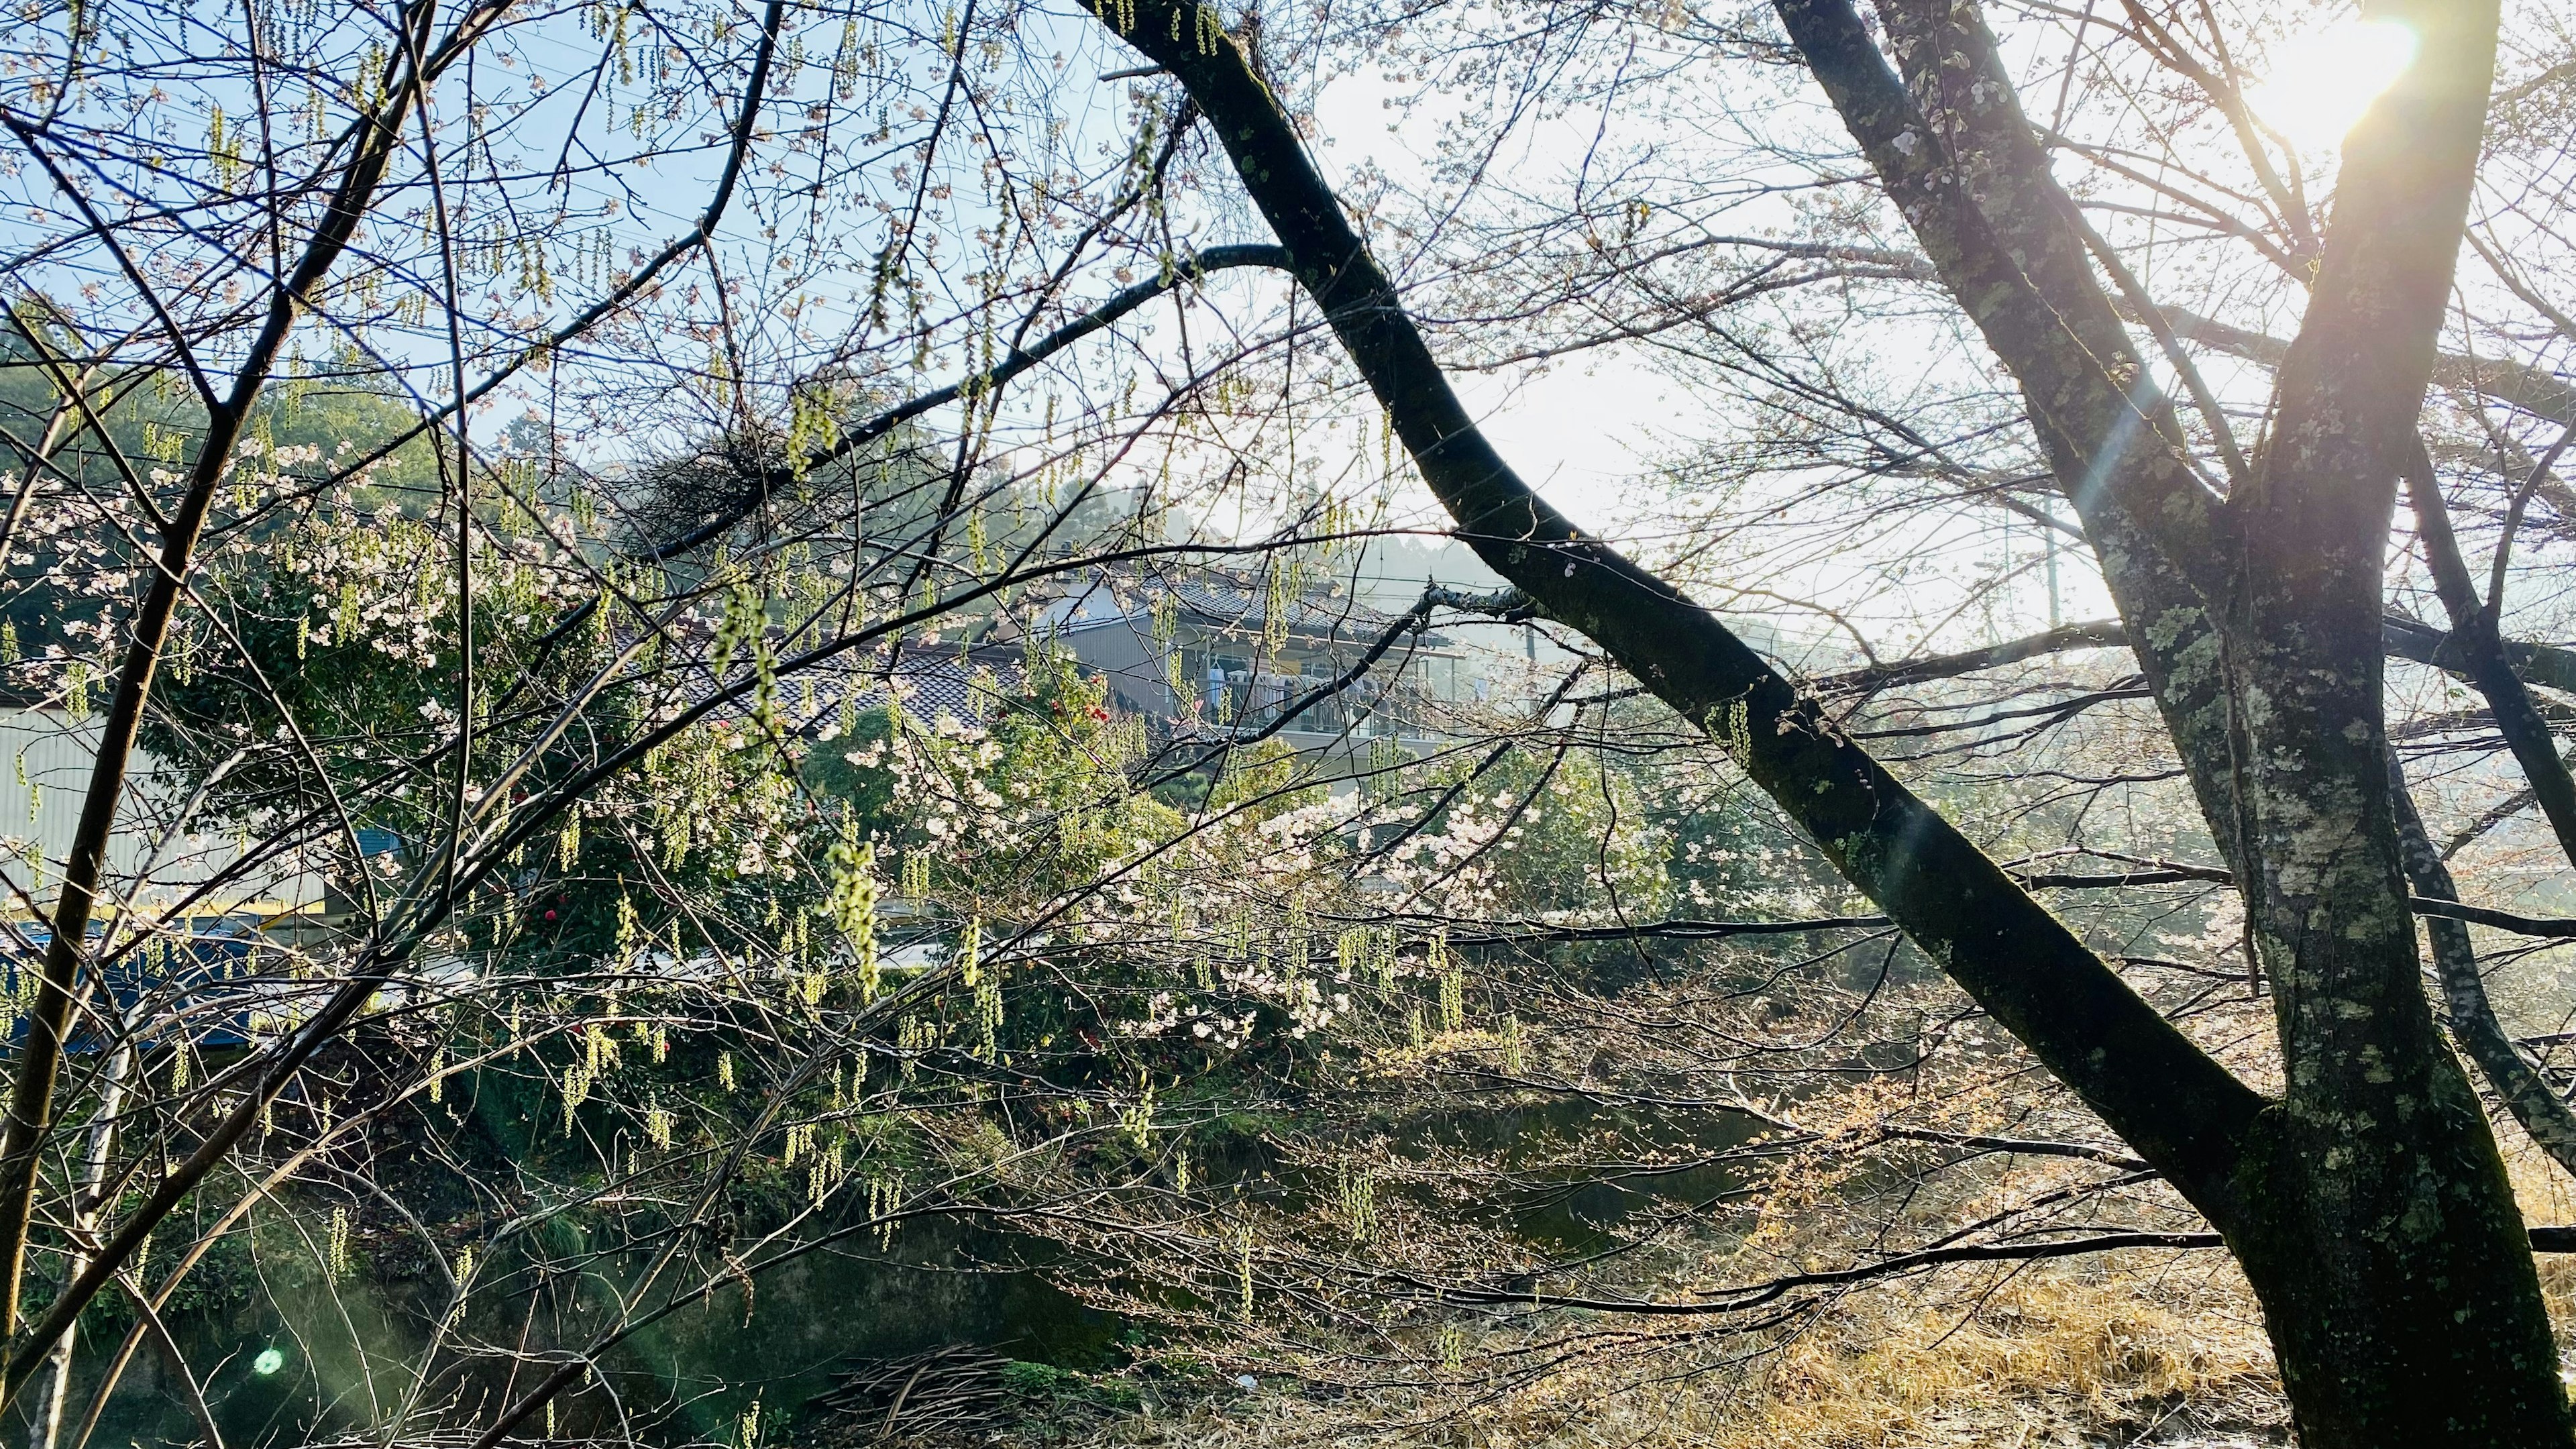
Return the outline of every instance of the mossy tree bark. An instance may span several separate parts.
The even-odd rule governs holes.
[[[2239,873],[2275,996],[2289,1087],[2278,1101],[2259,1096],[2191,1044],[2062,925],[1703,608],[1569,522],[1516,476],[1467,416],[1395,292],[1267,89],[1209,8],[1169,0],[1096,0],[1095,12],[1185,85],[1425,478],[1484,560],[1712,736],[1927,953],[2213,1222],[2261,1296],[2301,1432],[2309,1447],[2568,1445],[2571,1424],[2528,1246],[2481,1106],[2425,1002],[2400,859],[2380,700],[2380,568],[2403,441],[2412,437],[2475,160],[2497,25],[2494,4],[2403,7],[2424,38],[2419,63],[2354,138],[2305,329],[2284,362],[2275,442],[2225,494],[2200,474],[2089,263],[2074,210],[2055,184],[1973,6],[1889,0],[1881,11],[1905,76],[1898,75],[1845,0],[1778,0],[1784,26],[1909,219],[1943,280],[2020,383],[2043,449],[2094,545],[2215,837]]]
[[[1780,16],[1960,303],[2017,380],[2055,472],[2090,535],[2221,849],[2237,867],[2276,1004],[2289,1089],[2264,1115],[2238,1174],[2240,1218],[2217,1217],[2263,1299],[2307,1443],[2381,1443],[2404,1433],[2448,1442],[2567,1442],[2566,1411],[2517,1215],[2479,1105],[2425,1003],[2388,781],[2379,642],[2383,553],[2460,238],[2493,66],[2493,6],[2388,6],[2423,38],[2419,61],[2351,139],[2304,326],[2281,363],[2271,444],[2223,501],[2184,472],[2170,407],[2152,390],[2083,254],[2076,223],[1974,6],[1885,0],[1880,9],[1901,80],[1842,0],[1782,0]],[[2467,1398],[2436,1385],[2495,1385]]]

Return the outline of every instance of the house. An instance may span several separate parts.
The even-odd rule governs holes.
[[[1485,697],[1479,662],[1445,635],[1428,631],[1403,634],[1359,677],[1335,690],[1326,687],[1359,668],[1369,651],[1404,621],[1318,586],[1288,594],[1260,576],[1238,576],[1195,565],[1176,574],[1104,570],[1084,576],[1041,613],[1033,627],[1105,680],[1116,707],[1143,716],[1169,738],[1220,740],[1261,734],[1297,749],[1323,775],[1348,775],[1391,742],[1418,756],[1451,735],[1446,718],[1456,707]],[[1280,711],[1296,711],[1282,727]]]

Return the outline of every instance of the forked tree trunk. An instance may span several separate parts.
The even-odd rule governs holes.
[[[2018,380],[2052,464],[2093,538],[2219,847],[2238,869],[2265,974],[2274,987],[2288,1087],[2244,1140],[2228,1200],[2213,1211],[2261,1298],[2305,1444],[2567,1444],[2570,1424],[2528,1246],[2482,1109],[2426,1005],[2396,838],[2375,624],[2399,461],[2408,455],[2474,168],[2493,50],[2493,7],[2431,5],[2405,17],[2425,40],[2419,64],[2354,138],[2304,329],[2282,364],[2274,436],[2221,504],[2178,479],[2179,438],[2160,396],[2119,381],[2145,375],[2091,269],[2079,215],[2057,185],[1974,5],[1878,0],[1905,78],[1900,82],[1845,0],[1780,0],[1782,20],[1973,321]],[[2143,560],[2189,580],[2189,605]]]
[[[2044,442],[2102,551],[2115,588],[2142,579],[2122,608],[2222,845],[2239,865],[2265,968],[2276,985],[2289,1088],[2280,1101],[2259,1098],[2174,1032],[2058,924],[1703,610],[1567,521],[1512,473],[1461,408],[1397,296],[1250,64],[1205,8],[1185,0],[1087,0],[1109,24],[1184,83],[1433,490],[1483,559],[1726,747],[1849,878],[2221,1229],[2261,1299],[2305,1449],[2566,1449],[2572,1426],[2528,1243],[2481,1107],[2424,1001],[2382,754],[2378,558],[2394,499],[2388,416],[2411,431],[2433,324],[2390,344],[2314,326],[2284,372],[2308,445],[2259,461],[2239,500],[2196,499],[2170,458],[2172,409],[2112,375],[2141,376],[2116,331],[2080,336],[2112,315],[2102,295],[2044,297],[2039,283],[2092,289],[2046,178],[1944,158],[1845,0],[1780,0],[1781,15],[1883,174],[1917,157],[1926,206],[1903,200],[1945,276],[2021,378]],[[2372,311],[2406,317],[2448,281],[2422,254],[2465,207],[2458,75],[2449,75],[2448,153],[2375,198],[2401,219],[2342,259]],[[2426,70],[2477,68],[2478,26],[2492,55],[2493,7],[2427,45]],[[1962,176],[2014,182],[2004,230],[1961,193]],[[2393,308],[2371,293],[2373,269],[2397,276]],[[2365,396],[2361,412],[2335,414],[2336,388]]]

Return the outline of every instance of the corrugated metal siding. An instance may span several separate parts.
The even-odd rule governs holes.
[[[96,716],[77,722],[55,709],[0,709],[0,868],[21,891],[32,885],[29,856],[41,852],[45,883],[57,882],[74,835],[96,755],[101,723]],[[170,843],[155,861],[154,851],[186,795],[164,762],[138,751],[108,851],[108,880],[112,895],[147,907],[172,903],[240,859],[236,838],[222,832],[192,832]],[[323,901],[322,880],[313,872],[271,867],[232,883],[190,913],[275,912],[315,908]],[[147,864],[152,868],[149,883],[136,880]]]

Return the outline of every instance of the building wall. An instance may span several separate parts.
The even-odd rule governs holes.
[[[1081,628],[1065,636],[1063,642],[1086,668],[1107,677],[1114,707],[1166,720],[1178,713],[1164,673],[1160,649],[1154,641],[1139,631],[1138,620],[1115,619]]]
[[[0,869],[16,889],[0,900],[0,910],[18,911],[18,890],[50,902],[75,834],[95,760],[101,727],[97,715],[77,722],[57,708],[0,708]],[[239,859],[235,838],[224,830],[195,830],[170,839],[167,833],[188,793],[165,763],[138,749],[108,850],[108,881],[113,895],[150,908],[174,903]],[[190,913],[216,915],[242,911],[269,913],[315,907],[323,900],[321,877],[309,871],[271,869],[226,885]],[[42,890],[31,857],[41,856]],[[138,882],[137,875],[149,867],[150,882]]]

